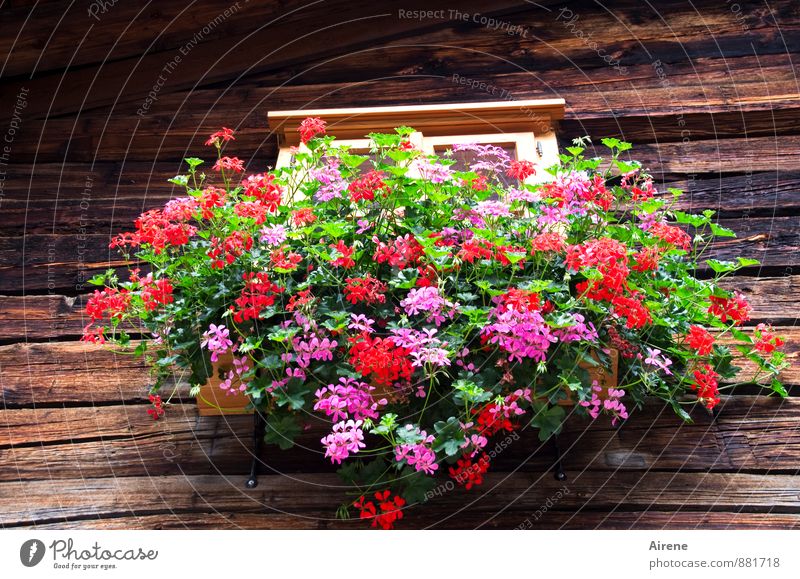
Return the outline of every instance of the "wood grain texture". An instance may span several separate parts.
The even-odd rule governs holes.
[[[800,515],[775,513],[753,513],[736,511],[716,511],[703,513],[678,511],[668,512],[649,510],[618,512],[582,512],[577,516],[569,512],[551,510],[537,516],[536,512],[523,517],[517,512],[502,513],[487,522],[484,516],[463,512],[457,518],[441,521],[429,510],[418,509],[408,514],[398,527],[404,529],[474,529],[577,529],[581,530],[604,529],[649,529],[658,530],[681,529],[773,529],[777,530],[800,528]],[[297,516],[272,513],[232,513],[210,512],[201,514],[191,513],[167,513],[149,515],[86,519],[75,521],[33,524],[22,528],[45,530],[74,528],[102,530],[123,529],[195,529],[202,530],[289,529],[306,530],[329,529],[356,529],[363,528],[356,519],[345,521],[330,521],[328,512],[306,513]]]
[[[749,512],[798,514],[800,510],[800,477],[796,475],[760,475],[729,473],[596,472],[585,471],[573,476],[567,484],[554,480],[550,473],[496,473],[486,476],[484,485],[471,493],[458,489],[433,499],[423,506],[409,506],[407,515],[410,519],[416,511],[435,509],[436,522],[442,524],[467,512],[487,526],[500,513],[518,514],[519,524],[540,509],[545,501],[566,487],[569,491],[558,500],[558,510],[579,514],[585,510],[622,510],[695,511],[700,512],[745,510]],[[310,512],[316,520],[334,521],[330,505],[354,500],[360,490],[343,486],[337,475],[304,474],[300,475],[263,477],[257,489],[245,490],[239,481],[223,475],[171,476],[69,479],[0,483],[0,523],[4,526],[28,525],[35,521],[53,522],[114,516],[151,515],[162,513],[279,513],[285,515],[302,516]]]
[[[0,318],[9,324],[2,337],[9,342],[22,342],[55,339],[76,338],[81,336],[83,328],[88,322],[84,311],[88,294],[73,296],[52,295],[0,296]],[[753,323],[767,320],[776,325],[792,326],[800,317],[800,305],[794,295],[795,288],[800,287],[800,275],[791,275],[783,277],[758,277],[742,276],[723,280],[723,288],[740,291],[745,294],[751,306]]]
[[[169,199],[182,193],[165,181],[165,176],[179,173],[178,164],[160,163],[148,166],[141,163],[127,164],[122,171],[116,163],[97,164],[91,172],[85,172],[86,166],[69,163],[61,165],[42,164],[35,167],[21,165],[8,173],[4,191],[3,210],[9,221],[1,233],[6,236],[79,233],[82,228],[95,232],[116,232],[132,228],[134,220],[145,210],[161,206]],[[685,211],[699,212],[704,209],[713,209],[723,218],[791,216],[800,213],[800,171],[762,171],[742,174],[696,174],[676,180],[656,181],[660,190],[665,191],[671,186],[685,191],[675,207]],[[90,188],[86,187],[86,178],[90,178]],[[250,164],[258,167],[258,160]]]
[[[73,341],[69,342],[17,343],[0,347],[0,384],[5,405],[56,404],[82,402],[89,403],[134,401],[146,398],[146,386],[152,383],[143,360],[130,354],[118,354],[100,346]],[[800,385],[800,331],[795,327],[776,326],[776,331],[786,338],[785,352],[790,366],[782,373],[782,378],[788,386]],[[739,380],[747,380],[755,374],[756,366],[746,358],[735,356],[735,363],[742,368]],[[181,374],[176,372],[174,379],[178,398],[185,397],[188,387]],[[166,385],[163,390],[168,394],[173,387]]]
[[[239,480],[248,472],[252,453],[252,418],[243,416],[199,417],[194,404],[169,404],[165,418],[153,422],[141,404],[68,408],[9,409],[0,415],[0,481],[146,476],[186,474],[229,474]],[[751,472],[794,473],[800,458],[800,431],[795,427],[800,417],[800,402],[797,398],[781,399],[750,396],[725,397],[715,421],[701,408],[690,409],[694,422],[684,424],[667,405],[654,400],[635,412],[622,429],[614,428],[605,420],[593,422],[570,409],[560,440],[565,468],[571,472],[672,470],[684,472]],[[331,473],[336,469],[324,457],[320,440],[330,429],[330,423],[316,416],[310,416],[294,448],[285,452],[268,445],[260,455],[262,469],[266,474]],[[540,442],[533,431],[524,431],[517,440],[507,439],[508,446],[499,452],[491,467],[494,472],[542,472],[552,468],[553,456],[550,444]],[[490,449],[504,437],[498,437],[489,444]]]
[[[35,234],[11,237],[0,237],[0,294],[17,293],[44,293],[48,290],[72,294],[85,292],[92,288],[86,283],[91,277],[110,268],[115,268],[124,276],[125,260],[114,250],[107,248],[115,232],[92,234]],[[707,259],[735,260],[739,256],[758,259],[762,266],[755,269],[763,275],[782,275],[797,265],[797,253],[800,249],[800,216],[752,217],[744,215],[738,218],[718,219],[719,225],[731,229],[737,234],[737,238],[716,238],[703,256]]]

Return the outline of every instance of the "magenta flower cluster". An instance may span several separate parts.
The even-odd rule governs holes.
[[[330,384],[316,391],[317,401],[313,410],[322,411],[334,421],[338,421],[350,418],[358,420],[375,419],[379,417],[377,410],[380,405],[387,405],[387,400],[383,398],[375,402],[372,397],[371,393],[375,388],[366,383],[358,381],[352,378],[341,377],[338,384]]]
[[[607,398],[603,401],[598,395],[603,389],[595,380],[592,387],[592,397],[590,401],[585,400],[580,402],[580,405],[587,408],[591,418],[596,419],[603,410],[612,416],[612,425],[616,425],[620,418],[624,420],[628,418],[628,414],[626,406],[620,401],[625,394],[625,390],[610,388],[607,391]]]
[[[329,458],[334,462],[340,464],[342,461],[366,446],[363,441],[364,434],[361,428],[363,420],[352,420],[341,421],[333,425],[332,432],[321,439],[321,442],[326,449],[325,457]]]
[[[424,313],[428,314],[426,321],[440,326],[446,319],[454,317],[458,307],[458,304],[445,299],[440,293],[438,288],[432,286],[428,287],[415,288],[410,291],[406,298],[401,301],[400,304],[408,315],[415,315],[420,313]]]
[[[438,469],[438,465],[436,461],[436,453],[432,450],[431,445],[435,439],[434,435],[429,435],[423,430],[419,432],[420,441],[413,443],[402,443],[395,447],[395,457],[398,462],[405,461],[409,466],[413,466],[417,472],[422,472],[426,474],[432,474]],[[405,429],[410,430],[414,427],[407,425]]]
[[[207,348],[211,355],[210,360],[217,363],[219,355],[227,353],[233,344],[229,337],[230,333],[229,329],[224,325],[209,324],[209,328],[202,336],[201,347]]]

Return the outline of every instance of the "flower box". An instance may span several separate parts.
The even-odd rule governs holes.
[[[195,397],[199,416],[239,415],[253,413],[254,409],[248,396],[237,389],[235,393],[231,394],[221,388],[223,381],[219,374],[226,374],[234,369],[233,355],[229,353],[220,356],[217,362],[212,363],[211,372],[206,383],[201,386]]]
[[[599,363],[599,356],[595,353],[590,354],[598,363],[597,365],[582,361],[577,365],[581,368],[587,371],[589,383],[593,383],[596,381],[600,389],[597,393],[598,399],[605,400],[608,396],[609,389],[616,389],[619,385],[618,377],[619,367],[619,354],[618,350],[611,348],[608,352],[607,356],[611,366],[607,368]],[[573,406],[577,402],[572,391],[567,390],[567,397],[558,403],[563,406]]]

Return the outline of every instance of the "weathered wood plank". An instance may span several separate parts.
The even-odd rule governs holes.
[[[275,3],[242,3],[239,10],[229,10],[237,4],[229,0],[212,0],[192,5],[164,3],[158,6],[133,4],[116,4],[105,7],[90,0],[79,0],[66,6],[63,2],[37,3],[35,10],[29,7],[11,8],[0,23],[0,53],[11,55],[3,70],[4,77],[49,71],[101,63],[111,57],[115,60],[138,58],[144,53],[163,52],[176,52],[190,41],[197,45],[233,37],[245,37],[259,26],[309,3],[301,0]],[[113,58],[108,55],[113,49]]]
[[[251,456],[252,419],[248,417],[198,417],[194,404],[172,404],[164,418],[154,423],[141,405],[32,409],[6,409],[0,417],[0,481],[38,480],[46,473],[49,480],[90,477],[223,473],[242,478],[248,472]],[[642,470],[794,472],[800,458],[800,400],[737,396],[725,398],[715,422],[701,407],[690,410],[695,423],[685,425],[669,408],[656,400],[634,412],[621,430],[612,427],[607,419],[592,421],[577,415],[570,415],[560,436],[565,468],[572,473],[588,470]],[[324,456],[319,440],[330,430],[330,423],[311,414],[295,448],[284,452],[271,445],[262,451],[263,471],[268,473],[333,472],[334,468]],[[509,439],[493,462],[491,471],[544,472],[552,467],[553,457],[550,444],[540,442],[533,431],[524,431],[518,439]],[[502,437],[498,437],[489,444],[490,450]]]
[[[144,52],[163,52],[180,48],[201,28],[232,5],[228,2],[211,2],[190,11],[165,6],[160,10],[140,11],[140,7],[119,6],[98,15],[96,20],[87,17],[88,0],[84,0],[69,7],[42,7],[42,1],[35,11],[36,26],[21,26],[31,9],[10,9],[0,28],[4,38],[0,51],[14,50],[14,58],[6,65],[5,76],[41,71],[98,63],[106,58],[109,45],[113,45],[116,60],[140,56]],[[790,28],[796,12],[791,6],[778,1],[771,14],[764,14],[762,5],[754,1],[741,2],[743,21],[734,20],[727,8],[716,3],[699,2],[703,18],[697,18],[697,7],[680,1],[668,1],[657,14],[643,10],[634,18],[625,16],[632,6],[630,1],[616,3],[612,13],[591,5],[572,7],[584,34],[602,39],[608,53],[617,55],[626,64],[649,53],[656,53],[665,59],[702,57],[711,54],[720,54],[730,58],[738,54],[751,54],[747,41],[761,53],[787,49],[787,44],[765,34],[777,27]],[[529,10],[505,15],[506,22],[525,29],[526,35],[492,34],[475,22],[444,22],[448,28],[415,35],[404,53],[406,62],[447,62],[456,54],[452,47],[459,44],[476,52],[471,60],[482,66],[490,63],[481,58],[495,57],[494,67],[510,68],[507,60],[516,57],[521,67],[550,66],[553,53],[557,50],[580,66],[597,65],[579,52],[580,47],[571,36],[558,11]],[[303,4],[282,3],[279,10],[272,6],[247,7],[230,15],[194,41],[201,43],[220,40],[227,36],[246,36],[261,23],[297,8]],[[339,74],[361,70],[370,74],[385,73],[387,56],[347,60]],[[534,50],[540,59],[531,58],[533,50],[521,50],[531,38],[541,42]],[[41,50],[42,31],[52,35],[46,51]],[[337,69],[329,64],[315,75],[336,74]],[[315,60],[315,52],[308,49],[307,60]],[[664,30],[668,28],[671,33],[669,41],[664,39]],[[93,33],[84,38],[88,29]]]
[[[610,512],[583,511],[579,513],[551,510],[543,514],[534,512],[526,516],[514,511],[507,514],[501,513],[489,520],[484,514],[472,515],[468,512],[461,513],[459,517],[443,521],[424,509],[414,509],[396,527],[404,530],[429,528],[446,529],[584,529],[644,529],[663,530],[686,529],[773,529],[778,530],[800,528],[800,515],[735,512],[711,512],[705,513],[677,511],[673,513],[656,511]],[[328,512],[315,513],[310,512],[295,516],[276,513],[228,513],[210,512],[201,514],[177,513],[81,520],[79,528],[96,530],[133,529],[256,530],[282,529],[365,529],[369,525],[358,519],[343,521],[330,521]],[[57,523],[35,524],[24,528],[42,530],[75,529],[75,522]]]
[[[94,275],[110,268],[124,268],[125,262],[116,252],[107,248],[113,234],[37,234],[14,237],[0,237],[0,293],[34,293],[45,290],[71,293],[88,291],[86,281]],[[759,271],[764,274],[763,268],[769,268],[768,273],[797,265],[797,253],[800,248],[800,216],[756,217],[744,216],[738,219],[719,219],[718,224],[736,231],[738,238],[719,238],[714,240],[705,254],[706,258],[730,260],[741,256],[760,260],[762,267]]]
[[[9,326],[2,336],[5,341],[24,341],[48,338],[79,337],[88,321],[85,315],[85,305],[87,296],[84,294],[73,297],[53,294],[38,296],[0,296],[0,319]]]
[[[780,139],[770,138],[735,138],[707,141],[697,141],[686,143],[663,143],[647,145],[640,145],[633,150],[632,157],[653,164],[649,167],[653,173],[675,174],[680,173],[720,173],[795,170],[800,164],[800,136],[787,136]]]
[[[52,295],[0,296],[0,318],[7,326],[2,338],[8,342],[49,339],[59,339],[79,337],[87,320],[84,311],[87,293],[72,297],[52,294]],[[751,316],[752,322],[769,321],[776,325],[791,325],[800,318],[800,304],[794,295],[795,288],[800,287],[800,275],[782,277],[736,277],[723,280],[723,287],[740,291],[746,295],[753,309]]]
[[[127,354],[117,354],[101,347],[77,342],[16,344],[0,347],[0,386],[5,404],[43,404],[80,402],[87,403],[141,401],[147,398],[146,386],[150,382],[148,370],[141,358]],[[187,386],[180,382],[180,376],[175,376],[181,387],[179,393],[185,395]]]
[[[164,92],[185,89],[235,78],[250,71],[279,69],[315,58],[346,53],[352,50],[447,26],[448,22],[432,19],[398,18],[398,10],[431,10],[452,7],[446,3],[415,0],[391,1],[374,6],[355,5],[351,2],[337,0],[333,2],[309,3],[307,9],[291,12],[281,10],[279,18],[263,21],[243,38],[235,34],[214,42],[194,43],[188,46],[192,57],[175,50],[137,55],[133,58],[107,61],[101,67],[79,67],[62,74],[54,73],[31,79],[13,80],[0,87],[0,101],[6,102],[24,86],[31,90],[27,115],[60,114],[125,100],[144,98],[162,75]],[[515,0],[497,1],[487,11],[485,3],[473,0],[465,0],[459,7],[463,11],[499,15],[511,10],[530,9],[530,5]],[[314,52],[310,53],[308,41],[298,41],[298,30],[308,29],[309,24],[325,21],[327,25],[316,29],[313,38]],[[247,12],[245,5],[240,11]]]
[[[78,342],[53,342],[49,343],[12,344],[0,347],[0,383],[5,404],[18,405],[50,404],[68,402],[120,402],[146,399],[146,387],[150,382],[147,368],[141,359],[132,355],[116,354],[102,347]],[[781,377],[788,386],[800,385],[800,331],[793,327],[779,327],[775,329],[787,338],[785,349],[790,366]],[[754,375],[756,369],[753,363],[746,359],[737,357],[735,363],[742,368],[741,381]],[[178,394],[185,396],[187,387],[177,375],[176,382],[179,386]]]
[[[670,188],[682,189],[685,193],[676,201],[676,208],[684,211],[695,212],[710,208],[716,210],[719,217],[736,218],[759,216],[789,215],[800,213],[800,171],[780,172],[769,171],[713,178],[694,178],[660,183],[660,189],[665,192]]]
[[[3,230],[3,235],[78,233],[83,228],[96,232],[129,230],[137,217],[145,210],[163,205],[168,199],[181,193],[170,184],[161,181],[163,176],[178,172],[177,165],[163,163],[149,167],[146,173],[139,173],[133,168],[126,166],[123,182],[118,184],[119,175],[100,170],[92,171],[91,187],[87,190],[83,176],[87,166],[64,164],[64,176],[52,175],[49,165],[37,165],[34,177],[11,174],[7,180],[2,208],[8,222]],[[729,176],[698,175],[691,179],[659,183],[660,189],[666,191],[668,187],[682,188],[686,193],[677,201],[676,209],[698,212],[711,207],[723,218],[785,216],[800,213],[800,171],[775,172],[771,171]],[[73,174],[77,169],[82,175]]]
[[[348,86],[346,91],[335,83],[295,86],[202,91],[161,97],[155,110],[131,123],[130,116],[141,103],[123,103],[83,114],[79,117],[28,121],[14,142],[17,162],[78,161],[91,162],[114,161],[124,157],[132,161],[176,160],[201,150],[207,134],[221,125],[232,125],[239,131],[234,149],[240,157],[276,158],[275,144],[265,125],[265,112],[272,109],[391,104],[408,104],[407,94],[415,95],[415,102],[446,102],[498,100],[497,96],[458,83],[464,74],[454,76],[414,77],[367,82]],[[567,117],[558,131],[565,143],[578,136],[589,135],[597,139],[607,136],[620,136],[635,143],[716,140],[747,135],[749,139],[790,135],[798,130],[798,91],[790,86],[794,81],[774,78],[790,65],[784,62],[772,69],[752,71],[767,76],[748,81],[740,76],[743,68],[726,62],[727,69],[716,72],[718,76],[736,71],[734,94],[715,95],[726,79],[704,79],[705,84],[698,84],[695,68],[674,73],[687,76],[694,84],[670,84],[668,91],[646,65],[629,78],[599,78],[588,88],[576,77],[571,86],[560,79],[558,89],[547,82],[532,80],[529,73],[498,74],[461,81],[491,86],[494,93],[517,99],[559,96],[567,100]],[[636,100],[629,98],[632,92],[638,95]],[[714,77],[713,70],[703,72]]]
[[[0,524],[7,526],[83,518],[92,519],[100,516],[214,511],[251,513],[278,512],[289,514],[330,512],[331,520],[337,504],[351,500],[360,491],[343,487],[336,475],[265,476],[257,489],[244,490],[226,476],[181,476],[68,479],[53,481],[35,481],[0,483]],[[660,510],[727,511],[745,509],[751,512],[797,514],[800,510],[800,476],[703,473],[620,472],[608,473],[587,471],[576,475],[566,484],[569,491],[558,500],[558,509],[564,511],[593,510],[623,507],[627,510]],[[424,509],[435,509],[440,522],[461,514],[482,512],[486,518],[503,510],[520,512],[520,524],[565,486],[548,474],[500,474],[487,475],[483,486],[470,492],[452,491],[429,502]]]

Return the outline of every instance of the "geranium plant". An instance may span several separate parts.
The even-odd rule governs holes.
[[[720,402],[721,379],[735,385],[734,351],[750,359],[758,371],[745,380],[786,396],[777,376],[785,364],[781,338],[763,324],[747,334],[738,327],[750,317],[744,296],[721,288],[719,280],[756,260],[726,262],[703,258],[713,238],[735,235],[713,221],[713,211],[692,215],[673,209],[680,190],[657,193],[652,178],[636,163],[621,159],[630,144],[606,138],[607,159],[585,157],[585,139],[568,148],[542,185],[525,184],[536,168],[529,162],[512,160],[501,147],[466,144],[452,147],[467,165],[457,163],[452,150],[440,158],[412,148],[406,126],[391,134],[372,134],[370,156],[339,147],[321,119],[307,119],[300,128],[303,142],[290,167],[245,176],[244,161],[224,154],[235,136],[228,128],[212,134],[207,143],[218,155],[207,174],[200,159],[186,158],[187,172],[170,180],[187,193],[139,216],[133,232],[119,235],[111,243],[148,273],[133,268],[124,282],[112,271],[93,280],[103,287],[88,300],[85,340],[133,348],[132,333],[147,336],[134,349],[149,358],[155,370],[151,414],[156,419],[169,412],[169,404],[155,392],[180,368],[196,388],[218,370],[223,391],[244,392],[267,420],[267,440],[288,449],[311,412],[331,420],[330,432],[319,441],[326,457],[358,492],[346,508],[386,529],[402,517],[402,506],[419,501],[442,474],[471,489],[490,466],[489,441],[527,427],[537,428],[542,441],[559,432],[566,415],[565,402],[590,419],[623,420],[648,398],[661,398],[687,421],[686,407],[697,404],[711,409]],[[593,367],[609,367],[612,357],[619,359],[618,384],[608,388],[591,379]],[[220,370],[213,363],[232,355],[233,366]]]

